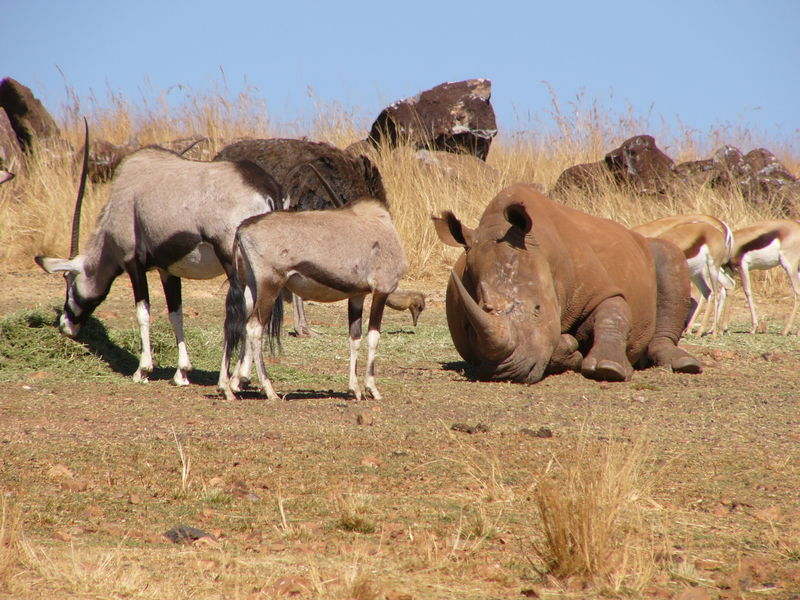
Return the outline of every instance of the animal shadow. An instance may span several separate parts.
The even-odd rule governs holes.
[[[129,349],[117,343],[110,338],[106,327],[101,321],[94,317],[89,317],[76,338],[76,342],[81,344],[92,354],[107,364],[115,372],[128,377],[132,376],[138,367],[139,361],[138,355],[133,354]],[[195,369],[189,373],[190,383],[202,385],[216,385],[218,377],[218,371]],[[156,366],[149,376],[149,380],[171,380],[174,375],[176,366],[172,365]]]
[[[442,370],[458,373],[468,379],[477,381],[481,380],[477,368],[464,361],[452,361],[440,363]]]

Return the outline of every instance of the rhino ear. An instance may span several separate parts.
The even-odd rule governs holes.
[[[528,234],[532,228],[532,220],[524,205],[517,203],[509,204],[504,210],[504,217],[514,228],[518,229],[523,236]]]
[[[463,225],[453,213],[449,211],[444,211],[441,217],[432,216],[433,223],[440,240],[444,243],[451,246],[468,248],[472,246],[474,235],[474,230]]]

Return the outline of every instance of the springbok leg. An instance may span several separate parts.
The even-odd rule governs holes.
[[[793,308],[783,330],[782,335],[788,335],[794,322],[798,308],[798,294],[800,294],[800,279],[798,275],[798,263],[796,260],[793,265],[787,257],[782,254],[780,258],[780,263],[786,272],[789,279],[793,294]]]
[[[754,334],[756,333],[758,323],[756,311],[752,295],[751,283],[749,269],[745,264],[739,264],[738,269],[742,282],[742,286],[751,316],[751,329],[749,333]]]

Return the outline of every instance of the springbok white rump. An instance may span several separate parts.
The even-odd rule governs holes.
[[[734,280],[721,268],[727,263],[731,256],[734,238],[727,224],[715,217],[703,214],[667,216],[631,229],[647,237],[656,237],[670,241],[679,247],[686,257],[690,278],[700,293],[700,299],[687,322],[686,333],[691,333],[696,318],[705,302],[706,310],[697,333],[702,336],[705,331],[712,303],[709,299],[713,298],[712,336],[716,338],[728,291],[734,288]]]
[[[367,294],[372,294],[368,333],[368,352],[365,381],[366,393],[377,399],[381,398],[375,383],[374,360],[379,339],[382,316],[388,295],[394,291],[407,268],[405,253],[388,211],[382,203],[372,199],[361,199],[339,208],[322,211],[277,212],[248,219],[239,226],[234,245],[234,268],[226,301],[225,340],[218,384],[227,399],[232,400],[241,380],[249,375],[251,366],[247,359],[255,354],[257,373],[264,392],[272,401],[278,398],[267,375],[262,354],[262,339],[267,318],[272,322],[266,333],[271,346],[280,335],[282,303],[277,300],[283,286],[300,297],[320,302],[331,302],[348,299],[349,336],[350,341],[349,392],[357,399],[363,398],[357,377],[357,356],[361,341],[363,304]],[[230,356],[239,343],[245,343],[245,352],[230,377]]]
[[[781,335],[788,335],[794,322],[798,307],[798,296],[800,292],[800,277],[797,272],[800,265],[800,222],[792,220],[772,220],[753,223],[740,229],[735,230],[733,234],[735,242],[728,266],[739,273],[751,317],[751,334],[756,332],[758,324],[755,306],[752,296],[750,274],[751,270],[767,270],[780,265],[788,276],[793,295],[793,305],[792,310]]]
[[[281,188],[269,174],[250,162],[203,162],[188,160],[168,150],[152,147],[129,154],[121,163],[111,184],[110,194],[87,248],[77,255],[81,192],[76,203],[70,259],[37,256],[35,260],[46,272],[65,272],[66,299],[59,323],[62,334],[74,337],[95,309],[106,297],[113,282],[124,270],[131,279],[142,346],[139,364],[132,378],[138,382],[147,381],[153,365],[149,335],[150,307],[146,271],[158,268],[178,349],[178,366],[173,380],[176,385],[188,385],[187,372],[192,369],[184,338],[180,278],[205,279],[232,272],[232,246],[235,232],[241,220],[283,207]],[[84,156],[84,172],[81,179],[81,190],[85,184],[86,160]]]

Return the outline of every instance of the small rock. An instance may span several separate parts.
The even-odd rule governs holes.
[[[66,466],[61,464],[57,464],[50,468],[48,472],[48,477],[55,479],[70,479],[74,478],[74,473]]]
[[[524,428],[520,429],[520,433],[524,434],[531,437],[544,439],[553,437],[553,431],[545,427],[541,427],[535,430],[528,428]]]
[[[456,423],[451,425],[451,430],[468,434],[483,433],[489,432],[490,428],[486,425],[482,423],[479,423],[475,425],[471,425],[464,423]]]
[[[782,362],[785,360],[785,356],[782,352],[774,351],[768,351],[761,355],[762,359],[768,362]]]
[[[209,538],[213,543],[219,544],[218,540],[211,534],[196,528],[180,524],[175,527],[174,528],[163,533],[163,536],[175,543],[193,543],[204,538]]]
[[[375,421],[374,414],[370,411],[359,411],[356,416],[356,421],[357,425],[361,426],[365,425],[370,426],[374,425]]]
[[[62,489],[73,492],[83,492],[87,490],[90,484],[85,480],[79,479],[70,479],[61,482]]]
[[[220,489],[224,487],[224,482],[223,478],[219,477],[212,477],[208,482],[208,486],[211,488],[220,488]]]
[[[780,507],[776,506],[773,506],[760,510],[754,513],[754,516],[758,519],[762,521],[769,522],[773,522],[781,520],[782,514]]]
[[[697,587],[687,589],[678,596],[678,600],[712,600],[712,597],[709,591],[705,588]]]
[[[367,455],[362,458],[359,465],[371,468],[376,469],[380,467],[382,463],[377,457],[371,455]]]
[[[91,519],[101,518],[104,514],[102,509],[95,505],[90,505],[86,510],[86,516]]]
[[[272,597],[289,596],[300,596],[308,594],[311,590],[311,586],[308,580],[301,577],[292,576],[278,578],[271,586]]]
[[[72,536],[68,532],[62,531],[57,531],[53,534],[53,538],[58,541],[65,542],[69,542],[72,540]]]

